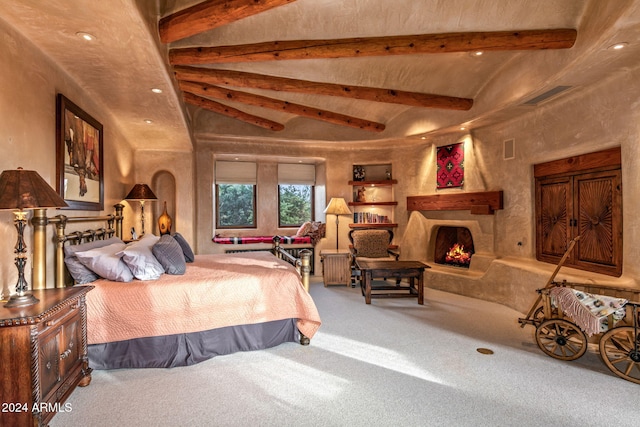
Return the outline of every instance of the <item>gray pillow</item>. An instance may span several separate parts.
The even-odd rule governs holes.
[[[178,243],[181,247],[182,248],[185,259],[188,263],[194,262],[195,258],[194,254],[187,241],[179,233],[175,233],[173,236]]]
[[[182,248],[175,238],[170,235],[166,234],[161,236],[159,241],[152,247],[152,252],[153,254],[163,267],[166,273],[172,275],[183,275],[186,270],[186,263],[184,254]]]
[[[84,284],[92,282],[100,278],[99,276],[80,262],[76,255],[77,252],[81,252],[108,246],[115,243],[123,243],[122,240],[116,237],[112,237],[104,240],[98,240],[76,245],[68,245],[64,246],[65,257],[64,260],[68,270],[76,284]]]

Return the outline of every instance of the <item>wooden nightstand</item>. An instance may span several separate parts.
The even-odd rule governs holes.
[[[1,424],[8,426],[37,426],[46,425],[56,412],[65,410],[64,402],[76,387],[89,385],[91,378],[91,370],[88,365],[87,350],[86,295],[94,286],[77,286],[59,289],[32,290],[33,295],[40,300],[37,304],[26,307],[6,308],[0,305],[0,374],[2,380],[0,386],[0,400],[2,404]]]
[[[341,250],[325,249],[320,252],[323,269],[323,276],[324,286],[331,285],[343,285],[350,286],[351,282],[351,256],[349,250]]]

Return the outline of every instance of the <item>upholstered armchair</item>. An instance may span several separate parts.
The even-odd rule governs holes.
[[[354,229],[350,231],[348,236],[351,242],[350,250],[352,255],[352,283],[359,277],[361,278],[361,273],[357,266],[356,259],[363,259],[381,261],[397,261],[399,258],[399,253],[389,248],[393,239],[393,232],[388,229]]]

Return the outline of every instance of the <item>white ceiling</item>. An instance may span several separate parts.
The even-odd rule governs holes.
[[[524,102],[559,85],[574,87],[563,96],[570,96],[612,75],[640,65],[640,0],[299,0],[168,45],[160,43],[157,27],[158,20],[201,0],[22,0],[0,2],[0,17],[24,35],[62,67],[87,93],[110,110],[124,135],[135,148],[191,150],[194,139],[222,138],[292,141],[393,141],[416,138],[425,134],[456,131],[462,123],[473,129],[541,107],[521,106]],[[167,60],[169,47],[218,46],[282,40],[326,39],[377,36],[558,28],[575,28],[578,32],[576,43],[571,49],[533,51],[487,52],[478,58],[466,53],[425,54],[376,57],[229,63],[212,67],[321,82],[366,86],[468,98],[475,100],[470,111],[451,111],[334,97],[250,89],[242,90],[385,124],[387,129],[378,133],[331,124],[263,108],[228,102],[229,106],[284,124],[285,130],[275,132],[185,104]],[[79,30],[93,34],[98,39],[88,44],[75,35]],[[628,47],[618,52],[606,48],[616,42],[629,42]],[[149,91],[153,86],[165,90],[160,96]],[[150,126],[144,119],[154,120]]]

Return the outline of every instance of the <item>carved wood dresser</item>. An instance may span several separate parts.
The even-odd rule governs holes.
[[[49,421],[57,412],[71,410],[63,403],[77,386],[88,386],[91,380],[91,370],[88,365],[87,351],[86,302],[86,294],[94,287],[90,286],[77,286],[69,288],[36,290],[32,291],[39,303],[26,307],[7,308],[0,305],[0,410],[0,425],[7,426],[47,425]]]

